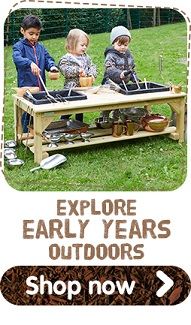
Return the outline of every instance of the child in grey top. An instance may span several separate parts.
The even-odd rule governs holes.
[[[126,27],[122,26],[117,26],[112,29],[110,36],[110,40],[112,45],[105,50],[104,56],[105,54],[105,71],[103,80],[101,84],[105,84],[109,83],[109,79],[116,83],[116,84],[120,84],[123,79],[126,84],[130,81],[135,82],[134,76],[136,77],[135,71],[133,70],[135,66],[133,57],[131,53],[128,48],[128,46],[131,40],[131,35],[129,31]],[[118,118],[120,114],[120,110],[113,110],[112,113],[114,119]],[[103,111],[100,115],[104,118],[108,118],[111,111]]]
[[[69,32],[67,37],[66,44],[66,48],[68,52],[63,56],[59,62],[59,68],[62,74],[64,75],[65,79],[64,87],[68,88],[75,83],[75,86],[78,87],[80,86],[79,81],[79,76],[93,76],[95,79],[97,75],[96,66],[92,62],[90,57],[86,53],[87,48],[89,44],[89,38],[87,34],[83,31],[79,29],[74,29]]]
[[[64,88],[76,87],[80,86],[79,80],[80,76],[84,77],[85,76],[92,76],[94,81],[97,75],[96,66],[92,62],[90,57],[86,53],[87,48],[89,44],[89,38],[87,34],[83,31],[79,29],[72,29],[68,34],[66,41],[66,46],[67,52],[60,60],[58,66],[62,74],[64,75],[65,79]],[[82,121],[83,121],[83,114],[76,114],[76,119]],[[61,118],[66,117],[65,115]]]

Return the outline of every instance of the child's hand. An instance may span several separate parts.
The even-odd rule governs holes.
[[[79,76],[81,77],[85,77],[86,75],[84,69],[80,68],[79,71]]]
[[[131,71],[129,70],[125,70],[121,72],[123,73],[120,74],[120,77],[122,80],[127,78],[131,73]]]
[[[38,66],[36,64],[32,62],[31,65],[31,70],[34,75],[38,76],[40,74],[40,70]]]
[[[59,72],[58,68],[56,66],[52,66],[50,69],[51,72]]]

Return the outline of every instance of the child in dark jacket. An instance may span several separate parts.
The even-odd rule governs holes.
[[[24,37],[14,44],[13,49],[13,60],[15,64],[17,72],[17,79],[18,87],[38,87],[42,90],[44,90],[43,86],[40,81],[39,74],[41,76],[45,84],[46,82],[45,75],[45,71],[58,71],[58,70],[53,59],[49,54],[45,47],[41,44],[38,41],[42,27],[42,24],[38,17],[32,15],[28,15],[23,19],[20,30]],[[22,122],[23,132],[29,132],[27,127],[29,123],[30,117],[28,113],[24,112],[22,118]]]
[[[123,79],[126,84],[130,81],[135,82],[135,78],[137,78],[134,68],[135,66],[133,57],[131,53],[128,48],[128,46],[131,40],[131,35],[129,31],[126,27],[122,26],[117,26],[112,29],[110,36],[110,41],[112,45],[106,49],[104,53],[105,57],[105,71],[103,80],[101,84],[108,84],[110,79],[117,84],[121,84]],[[113,110],[112,113],[114,119],[118,118],[120,114],[120,110]],[[100,115],[104,118],[108,118],[111,111],[103,111]]]

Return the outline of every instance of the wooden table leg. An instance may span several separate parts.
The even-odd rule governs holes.
[[[34,116],[34,160],[35,162],[40,163],[42,160],[43,159],[49,156],[50,155],[46,152],[43,152],[42,149],[42,134],[44,130],[52,121],[54,116],[47,117],[40,113],[35,113]]]
[[[34,162],[40,163],[43,158],[42,151],[42,118],[41,114],[35,113],[34,116]]]
[[[20,138],[23,132],[22,128],[21,117],[22,119],[23,110],[19,107],[15,101],[14,102],[14,130],[15,136],[15,140],[17,143]]]
[[[185,106],[185,98],[181,98],[173,102],[168,103],[172,110],[172,111],[176,113],[176,134],[172,134],[171,137],[177,140],[179,140],[179,144],[180,143],[184,142],[184,130]]]

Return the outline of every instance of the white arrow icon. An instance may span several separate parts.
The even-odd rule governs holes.
[[[163,271],[159,270],[156,273],[157,277],[162,281],[164,282],[164,283],[160,289],[156,292],[156,294],[158,297],[162,297],[174,284],[174,281],[167,276]]]

